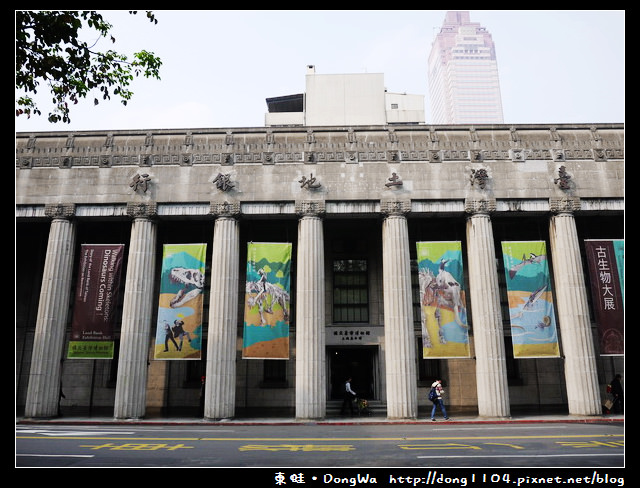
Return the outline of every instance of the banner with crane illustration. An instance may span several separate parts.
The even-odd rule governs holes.
[[[157,325],[154,352],[155,360],[196,360],[201,358],[203,295],[205,280],[206,244],[164,244]]]
[[[258,243],[250,242],[248,245],[244,318],[243,350],[242,357],[246,359],[289,359],[290,275],[292,245],[288,243]]]
[[[503,259],[505,271],[514,358],[559,357],[559,348],[552,289],[547,257],[546,245],[545,241],[504,241],[502,245]]]
[[[417,252],[423,346],[423,358],[453,358],[470,356],[469,337],[469,327],[467,323],[466,294],[464,282],[463,264],[461,244],[458,240],[451,242],[416,242]]]

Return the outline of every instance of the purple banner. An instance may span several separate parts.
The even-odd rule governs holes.
[[[601,355],[624,355],[624,301],[621,274],[619,270],[624,269],[624,245],[622,240],[585,240],[585,244],[591,287],[592,300],[598,329]]]
[[[85,359],[113,359],[113,335],[114,315],[119,295],[120,282],[124,245],[120,244],[82,244],[75,296],[74,310],[72,322],[71,339],[69,345],[68,358]]]

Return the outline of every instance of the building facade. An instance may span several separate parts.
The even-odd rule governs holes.
[[[341,387],[347,375],[353,377],[353,388],[392,418],[417,418],[428,409],[427,388],[437,376],[446,381],[448,409],[502,418],[520,409],[558,410],[578,415],[600,415],[607,382],[623,369],[624,356],[602,354],[587,269],[585,240],[624,238],[624,127],[619,124],[580,125],[446,126],[386,125],[173,130],[17,133],[16,140],[16,403],[18,414],[34,418],[74,413],[111,414],[116,418],[140,418],[152,415],[193,415],[215,420],[245,415],[292,415],[299,419],[324,419],[341,403]],[[547,245],[560,352],[556,357],[515,358],[501,242],[540,241]],[[470,348],[469,357],[425,358],[421,321],[421,294],[416,243],[435,241],[461,242]],[[164,244],[207,243],[200,359],[169,361],[154,358]],[[286,359],[249,359],[242,357],[249,243],[290,243],[292,247],[288,355]],[[125,253],[114,327],[113,359],[69,359],[82,244],[124,244]]]
[[[385,87],[383,73],[331,74],[318,74],[314,65],[308,65],[305,80],[305,92],[301,94],[288,95],[266,99],[269,112],[265,114],[265,127],[286,126],[339,126],[405,124],[425,123],[424,106],[424,95],[389,92]]]
[[[476,124],[503,123],[503,111],[495,46],[491,34],[477,22],[471,22],[469,11],[448,11],[446,15],[443,25],[433,41],[428,60],[428,78],[431,115],[431,124]]]

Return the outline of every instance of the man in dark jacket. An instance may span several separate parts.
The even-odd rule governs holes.
[[[624,398],[623,391],[621,383],[621,374],[616,374],[614,378],[610,383],[611,387],[611,394],[613,395],[613,399],[614,403],[612,408],[614,413],[619,414],[624,414]]]

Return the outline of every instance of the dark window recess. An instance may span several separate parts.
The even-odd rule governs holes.
[[[287,361],[281,360],[263,360],[263,382],[262,386],[266,388],[285,388],[288,386],[286,373]]]
[[[367,260],[361,260],[341,259],[343,260],[335,260],[333,264],[333,321],[337,323],[368,323],[369,319],[368,275],[367,268]]]
[[[115,388],[117,381],[117,375],[119,358],[120,340],[116,339],[114,342],[114,356],[111,360],[107,385],[108,388]]]
[[[418,380],[428,386],[429,386],[437,379],[441,379],[441,360],[437,359],[423,359],[423,346],[422,337],[418,337]]]

